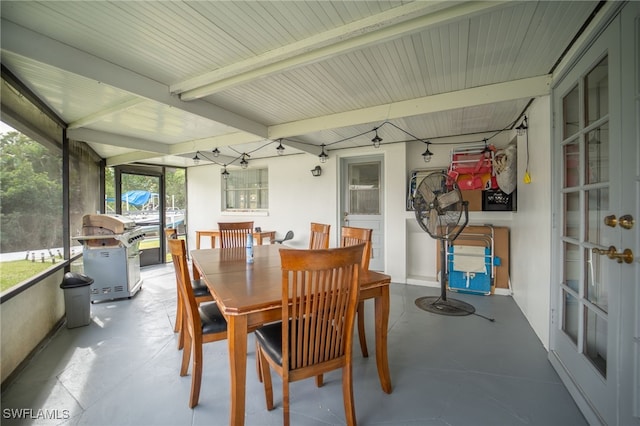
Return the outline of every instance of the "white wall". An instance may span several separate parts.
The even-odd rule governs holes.
[[[269,213],[264,215],[251,214],[231,215],[221,213],[221,167],[216,165],[201,165],[188,168],[188,224],[190,249],[195,248],[195,229],[216,229],[218,221],[252,220],[264,230],[277,230],[277,237],[283,237],[287,230],[294,230],[295,237],[288,245],[301,248],[307,247],[309,238],[309,222],[331,223],[332,231],[330,246],[336,246],[339,227],[339,159],[353,156],[384,154],[384,231],[385,273],[391,276],[393,282],[432,286],[440,286],[436,280],[436,259],[437,243],[417,225],[413,212],[406,210],[407,183],[411,170],[419,168],[448,167],[450,150],[457,145],[480,140],[493,134],[438,139],[430,148],[435,155],[430,163],[424,163],[421,154],[426,147],[420,142],[384,144],[378,149],[367,147],[329,152],[331,158],[322,166],[322,177],[312,177],[310,170],[320,164],[316,156],[306,154],[250,160],[250,167],[268,166],[269,170]],[[514,297],[544,345],[548,347],[549,265],[550,230],[549,100],[545,98],[534,103],[528,114],[529,122],[530,165],[533,181],[530,185],[522,185],[525,155],[524,138],[518,138],[518,212],[470,212],[470,223],[506,226],[511,229],[511,277]],[[515,131],[502,133],[489,141],[498,148],[505,147],[514,137]],[[203,241],[202,247],[208,247],[208,241]]]
[[[21,293],[2,303],[0,314],[1,331],[0,336],[0,363],[1,379],[3,383],[7,378],[43,340],[55,327],[65,313],[64,292],[59,287],[63,277],[64,271],[60,269]]]
[[[518,137],[518,212],[514,215],[511,236],[511,257],[517,261],[513,262],[511,269],[513,297],[545,347],[549,349],[549,317],[551,278],[550,268],[551,228],[551,116],[550,97],[535,99],[528,112],[529,171],[531,176],[531,183],[526,185],[523,181],[526,165],[526,138],[522,136]]]

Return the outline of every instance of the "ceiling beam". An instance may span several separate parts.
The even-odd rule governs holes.
[[[152,157],[156,157],[160,154],[166,155],[171,154],[170,145],[154,141],[104,132],[83,128],[79,129],[71,129],[66,133],[70,139],[87,142],[97,143],[106,145],[123,147],[136,150],[152,153]]]
[[[125,111],[147,101],[146,100],[138,97],[130,97],[128,100],[122,101],[91,114],[69,123],[68,129],[74,129],[83,127],[95,122],[100,121],[113,114]]]
[[[499,102],[543,96],[550,93],[551,75],[545,75],[535,77],[483,86],[419,98],[317,117],[293,122],[276,125],[269,127],[269,139],[286,138],[326,130],[399,118],[483,105]]]
[[[106,166],[111,167],[124,164],[128,164],[138,162],[143,162],[154,158],[158,158],[158,155],[143,151],[137,151],[113,156],[106,159]]]
[[[486,2],[478,1],[461,3],[443,2],[419,2],[407,4],[319,34],[283,47],[182,82],[169,87],[172,93],[180,93],[181,100],[192,100],[204,97],[263,77],[282,72],[354,50],[401,37],[416,32],[462,19],[468,19],[473,16],[504,5],[503,1]],[[414,17],[419,14],[424,16]]]
[[[2,49],[56,68],[100,82],[128,92],[142,98],[150,100],[203,117],[260,137],[266,137],[267,131],[266,126],[205,101],[183,102],[176,96],[171,95],[168,86],[113,63],[87,53],[1,18],[0,25],[2,44]]]

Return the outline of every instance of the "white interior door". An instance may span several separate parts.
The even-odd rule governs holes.
[[[623,51],[621,19],[619,15],[607,28],[554,90],[554,145],[556,196],[554,203],[554,286],[550,356],[551,361],[591,424],[639,424],[637,416],[638,380],[638,301],[637,260],[632,253],[637,253],[638,230],[624,220],[638,213],[638,158],[637,131],[634,138],[623,138],[624,134],[637,127],[637,118],[630,122],[622,116],[627,107],[638,111],[637,79],[629,81],[621,70],[625,54],[638,55]],[[622,93],[630,87],[636,87],[635,100],[626,100]],[[627,353],[633,349],[636,357]]]
[[[384,238],[383,229],[383,156],[368,156],[364,157],[344,158],[341,163],[342,185],[342,206],[341,225],[372,229],[372,249],[369,270],[384,271],[384,257],[383,244]]]

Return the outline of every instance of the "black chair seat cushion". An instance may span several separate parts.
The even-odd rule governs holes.
[[[202,327],[203,334],[207,334],[223,332],[227,330],[227,324],[226,320],[218,308],[217,303],[213,302],[199,304],[199,311]]]
[[[205,283],[201,280],[191,280],[191,283],[195,297],[199,297],[211,295],[210,294],[209,290]]]
[[[255,336],[261,346],[269,357],[275,361],[278,365],[282,366],[282,322],[276,322],[278,323],[267,324],[255,330]]]

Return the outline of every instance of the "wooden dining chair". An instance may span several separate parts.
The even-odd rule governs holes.
[[[249,233],[253,234],[253,227],[254,222],[218,222],[218,228],[220,232],[220,247],[224,248],[231,247],[245,247],[247,235]]]
[[[369,268],[369,263],[371,256],[372,233],[372,229],[343,226],[341,229],[341,235],[340,246],[344,247],[361,244],[365,243],[361,264],[362,271],[367,271]],[[368,357],[368,350],[366,341],[364,315],[364,301],[359,301],[357,309],[357,318],[358,334],[361,350],[363,357]]]
[[[184,309],[183,306],[184,305],[182,296],[177,281],[176,284],[176,302],[176,317],[173,331],[179,333],[178,344],[178,348],[179,350],[183,349],[184,343],[184,336],[182,330]],[[208,288],[202,280],[190,278],[190,283],[192,287],[195,298],[198,305],[205,302],[213,302],[213,298]],[[177,240],[179,235],[176,228],[165,228],[165,234],[167,237],[167,241],[172,240]],[[185,257],[188,257],[185,249]]]
[[[190,359],[192,360],[191,383],[191,390],[189,400],[189,407],[193,408],[198,404],[202,378],[203,356],[203,343],[227,339],[227,322],[215,302],[197,304],[190,280],[184,240],[170,239],[168,243],[174,266],[176,278],[183,302],[182,330],[184,337],[184,346],[180,372],[180,376],[185,376],[188,371]]]
[[[274,409],[271,375],[271,368],[282,377],[284,426],[288,426],[290,422],[289,395],[289,383],[316,376],[316,386],[323,386],[323,373],[342,368],[342,390],[347,425],[356,425],[352,380],[352,347],[354,318],[359,297],[359,273],[364,244],[342,248],[311,250],[280,249],[282,273],[282,321],[261,326],[255,331],[257,354],[265,391],[266,405],[268,410]]]
[[[309,249],[329,249],[329,239],[330,225],[326,224],[314,223],[312,221],[310,228],[310,238]]]

